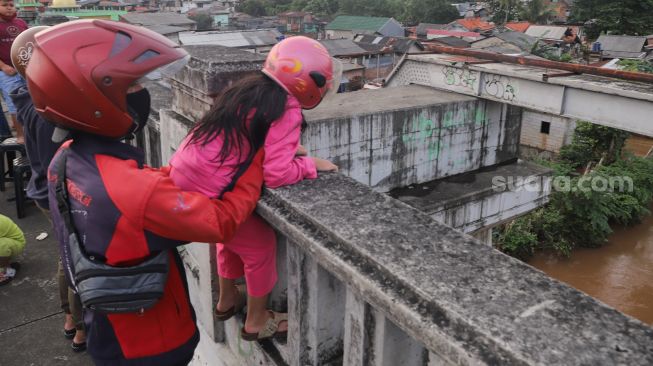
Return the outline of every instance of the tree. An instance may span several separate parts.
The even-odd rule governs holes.
[[[609,32],[617,34],[636,35],[647,35],[653,33],[653,0],[623,0],[619,1],[605,0],[576,0],[573,5],[572,10],[572,20],[583,22],[594,20],[593,24],[595,28],[592,33],[596,35],[602,32]]]
[[[445,0],[407,0],[404,4],[404,11],[401,20],[409,24],[415,24],[423,22],[432,23],[448,23],[460,17],[458,10]]]
[[[549,19],[555,15],[555,13],[552,7],[545,4],[543,0],[530,0],[529,2],[521,6],[519,12],[519,16],[520,20],[526,20],[532,23],[539,24],[544,24],[548,23]]]
[[[199,31],[212,29],[213,25],[213,20],[211,16],[207,13],[205,12],[197,12],[193,15],[188,16],[188,18],[196,22],[196,29]]]
[[[497,24],[504,24],[515,19],[519,9],[517,0],[490,0],[486,2],[492,16],[491,20]]]
[[[338,12],[339,5],[337,0],[309,0],[306,6],[302,10],[310,12],[318,16],[323,17],[329,17]]]
[[[238,6],[237,10],[245,13],[249,15],[257,17],[267,15],[265,5],[261,0],[247,0]]]

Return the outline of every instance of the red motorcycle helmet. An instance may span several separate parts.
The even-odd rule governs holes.
[[[46,119],[62,128],[115,138],[123,137],[132,129],[133,118],[128,111],[126,99],[128,88],[153,71],[159,71],[164,74],[176,72],[191,58],[179,45],[148,29],[119,22],[100,20],[80,20],[60,24],[36,34],[34,50],[26,70],[26,79],[35,109]]]
[[[315,40],[302,36],[295,36],[283,40],[274,46],[270,51],[267,57],[262,71],[297,99],[304,109],[311,109],[317,106],[329,91],[333,92],[337,91],[341,70],[341,64],[333,60],[324,46]]]

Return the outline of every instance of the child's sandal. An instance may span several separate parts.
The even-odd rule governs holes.
[[[255,333],[250,333],[246,332],[244,326],[241,330],[241,338],[246,341],[256,341],[273,338],[279,340],[285,340],[287,337],[287,330],[282,331],[278,331],[279,324],[284,321],[288,321],[287,313],[277,313],[270,311],[271,316],[266,322],[263,328],[259,332]]]
[[[225,321],[229,319],[239,312],[245,307],[247,298],[246,287],[245,285],[235,285],[238,295],[235,304],[231,308],[226,311],[222,312],[215,309],[215,316],[218,321]]]

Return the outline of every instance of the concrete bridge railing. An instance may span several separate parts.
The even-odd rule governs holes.
[[[653,362],[653,329],[600,303],[584,294],[550,278],[538,271],[432,219],[400,202],[341,175],[329,174],[313,181],[306,181],[291,187],[266,191],[257,212],[277,230],[279,242],[278,263],[280,280],[273,294],[272,307],[288,311],[290,332],[287,344],[242,342],[238,337],[242,319],[232,319],[225,324],[213,322],[211,311],[217,300],[212,252],[206,244],[196,244],[188,249],[185,257],[193,298],[204,333],[196,364],[213,365],[508,365],[649,365]]]
[[[324,174],[319,179],[265,192],[256,211],[277,231],[278,244],[277,258],[279,281],[271,297],[271,308],[289,313],[289,336],[286,344],[274,342],[248,343],[239,339],[242,318],[233,318],[223,324],[212,317],[218,291],[214,249],[211,245],[196,243],[182,248],[191,294],[202,335],[194,363],[200,365],[515,365],[653,365],[653,329],[555,280],[521,262],[499,252],[405,204],[341,174]],[[192,125],[193,115],[179,102],[193,96],[174,91],[179,80],[172,80],[173,110],[160,110],[161,158],[165,163]],[[194,64],[200,75],[202,63],[196,60]],[[208,94],[193,89],[191,93]]]

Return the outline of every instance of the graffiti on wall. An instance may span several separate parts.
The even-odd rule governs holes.
[[[450,132],[446,131],[462,126],[476,128],[485,124],[486,118],[485,109],[482,107],[478,107],[474,110],[464,109],[455,114],[453,111],[447,111],[443,114],[441,123],[439,124],[432,119],[426,117],[424,113],[420,114],[410,125],[409,133],[405,133],[402,137],[404,143],[412,142],[416,144],[425,144],[428,154],[428,161],[437,160],[443,151],[449,150],[453,147],[447,143],[442,143],[442,135]],[[457,163],[464,163],[465,159],[462,157],[462,161]]]
[[[484,83],[484,91],[486,94],[502,100],[508,101],[512,101],[516,99],[517,95],[517,89],[515,84],[513,80],[507,76],[499,75],[487,75],[486,79]]]
[[[458,86],[472,90],[474,90],[478,79],[478,72],[466,69],[447,66],[442,69],[444,76],[444,80],[447,85]]]

